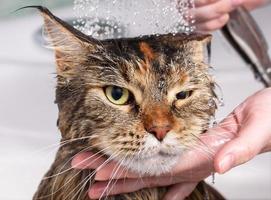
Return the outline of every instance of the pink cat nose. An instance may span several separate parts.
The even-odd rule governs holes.
[[[171,127],[169,126],[154,126],[152,127],[148,130],[147,131],[152,134],[160,141],[162,141],[170,130],[171,130]]]

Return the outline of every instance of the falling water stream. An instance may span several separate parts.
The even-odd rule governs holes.
[[[194,8],[194,0],[74,0],[74,12],[77,19],[74,23],[74,26],[86,34],[99,39],[129,37],[134,37],[143,35],[171,33],[175,34],[181,32],[188,34],[192,33],[195,29],[194,24],[194,20],[189,11]]]

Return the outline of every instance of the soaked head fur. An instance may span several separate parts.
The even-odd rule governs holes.
[[[214,107],[210,107],[208,103],[213,97],[213,82],[208,73],[208,66],[205,62],[204,51],[210,40],[210,35],[196,35],[188,36],[180,34],[174,36],[170,34],[157,36],[147,36],[139,38],[121,39],[114,39],[99,41],[84,35],[61,21],[46,10],[41,10],[45,21],[45,32],[56,53],[58,81],[56,93],[56,101],[59,107],[59,126],[64,140],[73,139],[83,137],[89,137],[82,145],[89,147],[119,162],[123,165],[137,172],[157,175],[170,170],[182,153],[196,142],[199,135],[208,128],[209,119],[214,113]]]
[[[43,15],[45,23],[44,30],[49,42],[55,50],[57,69],[57,78],[56,101],[59,108],[59,114],[58,125],[62,135],[63,141],[81,139],[70,151],[87,150],[98,152],[131,170],[141,174],[158,175],[170,170],[184,151],[193,147],[198,140],[198,136],[208,128],[210,117],[215,113],[215,106],[209,106],[209,102],[214,100],[214,84],[208,72],[209,67],[205,59],[205,51],[209,48],[211,35],[189,35],[180,34],[154,35],[135,38],[111,39],[99,41],[83,34],[50,13],[46,8],[38,7]]]

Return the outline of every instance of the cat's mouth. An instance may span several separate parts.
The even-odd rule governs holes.
[[[140,152],[136,158],[136,159],[140,160],[144,159],[148,159],[153,157],[157,157],[157,156],[161,158],[166,157],[171,157],[180,156],[181,153],[185,150],[184,146],[181,145],[179,141],[174,138],[174,134],[169,134],[162,143],[157,140],[152,136],[147,137],[145,141],[146,142],[144,147],[140,150]]]
[[[132,171],[143,175],[145,174],[153,176],[162,174],[168,172],[173,168],[180,158],[182,154],[185,150],[177,141],[171,138],[167,141],[163,142],[156,141],[153,137],[149,137],[146,141],[144,148],[138,154],[124,160],[122,160],[122,165]]]
[[[172,152],[166,151],[162,149],[156,153],[144,155],[141,154],[141,156],[135,157],[135,160],[142,161],[148,161],[150,159],[157,159],[155,158],[165,159],[179,157],[182,153],[182,151],[174,152]]]
[[[175,153],[170,153],[162,151],[160,151],[159,150],[158,155],[163,157],[163,156],[167,157],[168,156],[175,156],[179,155]]]

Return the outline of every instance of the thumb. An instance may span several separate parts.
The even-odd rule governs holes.
[[[261,151],[269,140],[270,128],[270,122],[266,122],[266,120],[262,119],[255,115],[252,115],[244,122],[241,121],[241,127],[237,134],[237,137],[232,140],[223,146],[221,150],[216,154],[214,161],[214,166],[215,170],[219,173],[224,173],[234,167],[244,163],[250,160]]]

